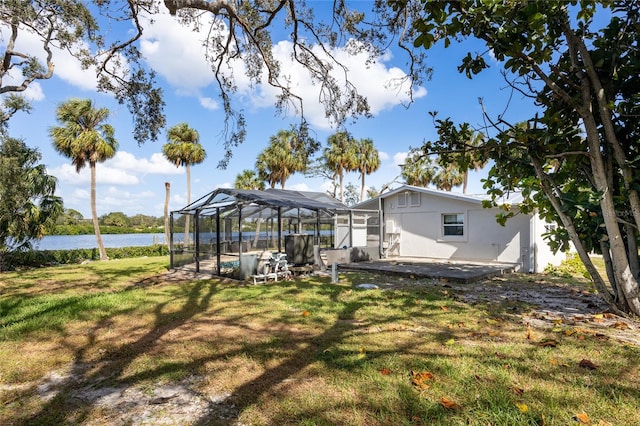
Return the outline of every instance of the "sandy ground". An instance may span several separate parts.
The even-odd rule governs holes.
[[[587,330],[606,339],[614,339],[627,344],[640,345],[639,322],[606,313],[607,307],[596,295],[568,285],[560,284],[550,284],[535,277],[528,281],[510,280],[508,276],[467,284],[458,284],[435,280],[418,284],[407,279],[393,280],[394,284],[382,284],[388,277],[377,276],[379,289],[431,285],[441,288],[462,303],[495,305],[496,310],[516,317],[525,324],[535,328],[550,328],[556,326],[560,321],[564,324],[574,324],[582,330]],[[88,383],[77,380],[80,375],[52,373],[36,386],[40,395],[45,400],[55,397],[59,388],[74,383],[76,391],[73,397],[81,401],[85,400],[109,413],[110,424],[153,425],[198,424],[199,419],[219,419],[215,424],[226,425],[240,425],[236,420],[238,413],[230,401],[230,395],[204,395],[194,390],[198,388],[197,384],[203,378],[193,377],[178,383],[159,385],[154,388],[122,387],[101,387],[99,383]],[[167,282],[177,282],[186,278],[193,279],[193,275],[175,272],[149,279],[145,284],[152,285]]]

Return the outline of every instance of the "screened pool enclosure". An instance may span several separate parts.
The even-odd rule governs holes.
[[[243,279],[261,272],[260,261],[265,259],[265,252],[284,257],[291,267],[322,267],[328,255],[335,257],[336,251],[359,246],[357,253],[369,253],[376,258],[379,247],[380,220],[378,211],[355,211],[325,193],[272,189],[263,191],[219,188],[179,210],[171,212],[170,234],[171,269],[189,267],[197,272]]]

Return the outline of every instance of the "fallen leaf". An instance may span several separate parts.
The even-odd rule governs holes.
[[[604,318],[611,319],[615,319],[617,316],[615,314],[608,312],[606,312],[602,314]]]
[[[378,371],[383,375],[389,375],[391,372],[391,370],[387,368],[383,368]]]
[[[592,318],[597,319],[602,319],[604,318],[604,314],[600,313],[601,314],[592,314]]]
[[[591,361],[587,359],[583,359],[579,362],[579,366],[585,368],[592,369],[590,370],[595,370],[599,368],[599,366],[595,364]]]
[[[567,336],[571,336],[577,332],[575,329],[570,329],[568,330],[567,330],[563,333]]]
[[[307,310],[306,310],[302,312],[302,316],[306,316],[305,317],[310,315],[310,312]]]
[[[359,350],[359,354],[357,358],[360,359],[362,359],[366,357],[366,352],[364,347],[360,347]]]
[[[427,371],[418,372],[414,371],[411,371],[411,375],[412,377],[411,381],[414,386],[415,387],[420,390],[428,389],[430,386],[426,383],[433,379],[434,375]]]
[[[507,355],[502,353],[496,352],[495,353],[496,357],[499,359],[506,359],[507,357]]]
[[[450,399],[446,397],[442,397],[440,400],[440,404],[444,406],[445,408],[450,409],[455,409],[459,408],[459,405]]]
[[[449,307],[445,306],[440,306],[440,309],[443,311],[449,311]]]
[[[619,321],[610,326],[613,328],[622,330],[629,329],[630,329],[629,325],[627,323],[620,321]]]
[[[529,411],[528,407],[526,404],[522,403],[515,403],[516,406],[520,412],[525,413]]]
[[[544,347],[550,347],[554,348],[557,347],[558,343],[556,340],[552,339],[544,339],[538,343],[539,346]]]
[[[580,423],[586,424],[590,424],[591,423],[589,417],[586,413],[579,413],[574,416],[574,419]]]
[[[445,343],[445,345],[453,345],[455,343],[455,339],[452,338],[448,340]]]

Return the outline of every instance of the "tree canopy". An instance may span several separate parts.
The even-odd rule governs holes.
[[[63,210],[62,200],[54,195],[56,186],[56,179],[52,176],[47,174],[45,166],[39,163],[41,159],[41,155],[36,149],[30,148],[21,140],[2,137],[0,141],[0,270],[4,270],[4,256],[10,251],[31,248],[31,241],[43,237],[47,228],[54,225],[57,217]]]
[[[640,217],[638,132],[640,121],[638,98],[640,91],[639,2],[565,2],[555,1],[515,2],[444,1],[424,2],[412,25],[420,32],[414,44],[429,48],[440,41],[446,46],[470,36],[484,42],[487,48],[486,54],[469,54],[462,59],[458,70],[470,79],[490,65],[486,58],[490,53],[504,68],[505,79],[512,88],[535,105],[539,112],[523,123],[507,123],[502,117],[486,115],[488,140],[479,146],[472,147],[468,140],[456,137],[446,120],[437,123],[441,140],[425,144],[424,151],[455,155],[473,151],[495,162],[485,184],[496,202],[508,191],[522,190],[525,198],[523,211],[538,211],[549,220],[562,225],[549,235],[560,249],[571,241],[604,298],[620,310],[640,314],[638,239]],[[589,259],[589,252],[594,249],[601,251],[607,264],[609,287]],[[396,8],[407,8],[408,2],[393,2]],[[506,219],[515,213],[507,210],[501,217]]]

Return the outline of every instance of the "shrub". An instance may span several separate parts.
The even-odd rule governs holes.
[[[589,275],[584,265],[577,254],[575,253],[568,256],[559,266],[548,265],[543,272],[553,275],[568,278],[572,277],[581,276],[585,278],[589,278]]]

